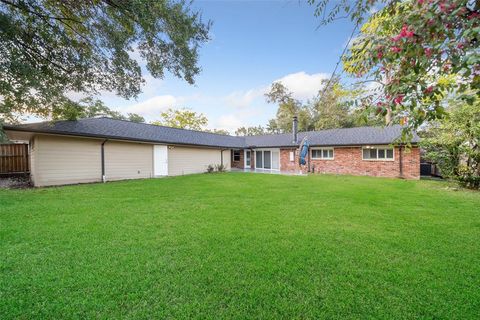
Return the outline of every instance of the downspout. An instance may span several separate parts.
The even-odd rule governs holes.
[[[104,146],[108,139],[107,139],[103,141],[101,145],[101,162],[102,178],[102,182],[104,183],[106,182],[105,169],[105,159]]]
[[[403,158],[402,149],[402,145],[400,145],[399,148],[399,168],[400,178],[403,178]]]
[[[229,149],[222,149],[220,150],[221,154],[221,164],[223,167],[223,152],[226,151],[231,150]]]

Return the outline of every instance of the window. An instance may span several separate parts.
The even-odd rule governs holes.
[[[239,154],[241,154],[240,150],[234,150],[233,153],[233,161],[240,161],[241,155]]]
[[[329,160],[333,160],[334,158],[334,149],[332,148],[323,148],[321,149],[312,149],[312,159],[318,159]]]
[[[364,147],[362,151],[362,156],[363,160],[394,160],[394,153],[393,148],[385,147]]]
[[[295,151],[290,151],[289,154],[289,158],[290,162],[294,162],[295,160]]]

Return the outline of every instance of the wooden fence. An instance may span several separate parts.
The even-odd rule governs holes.
[[[29,163],[28,148],[28,144],[0,144],[0,174],[23,173],[29,172]]]

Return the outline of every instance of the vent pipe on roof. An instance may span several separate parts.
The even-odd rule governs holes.
[[[291,141],[295,144],[298,143],[298,137],[297,139],[298,131],[298,117],[296,116],[293,117],[292,130],[292,135],[293,141]]]

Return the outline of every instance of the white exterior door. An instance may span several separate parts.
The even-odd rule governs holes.
[[[168,150],[167,146],[161,145],[154,145],[154,175],[157,176],[167,176],[168,174]]]

